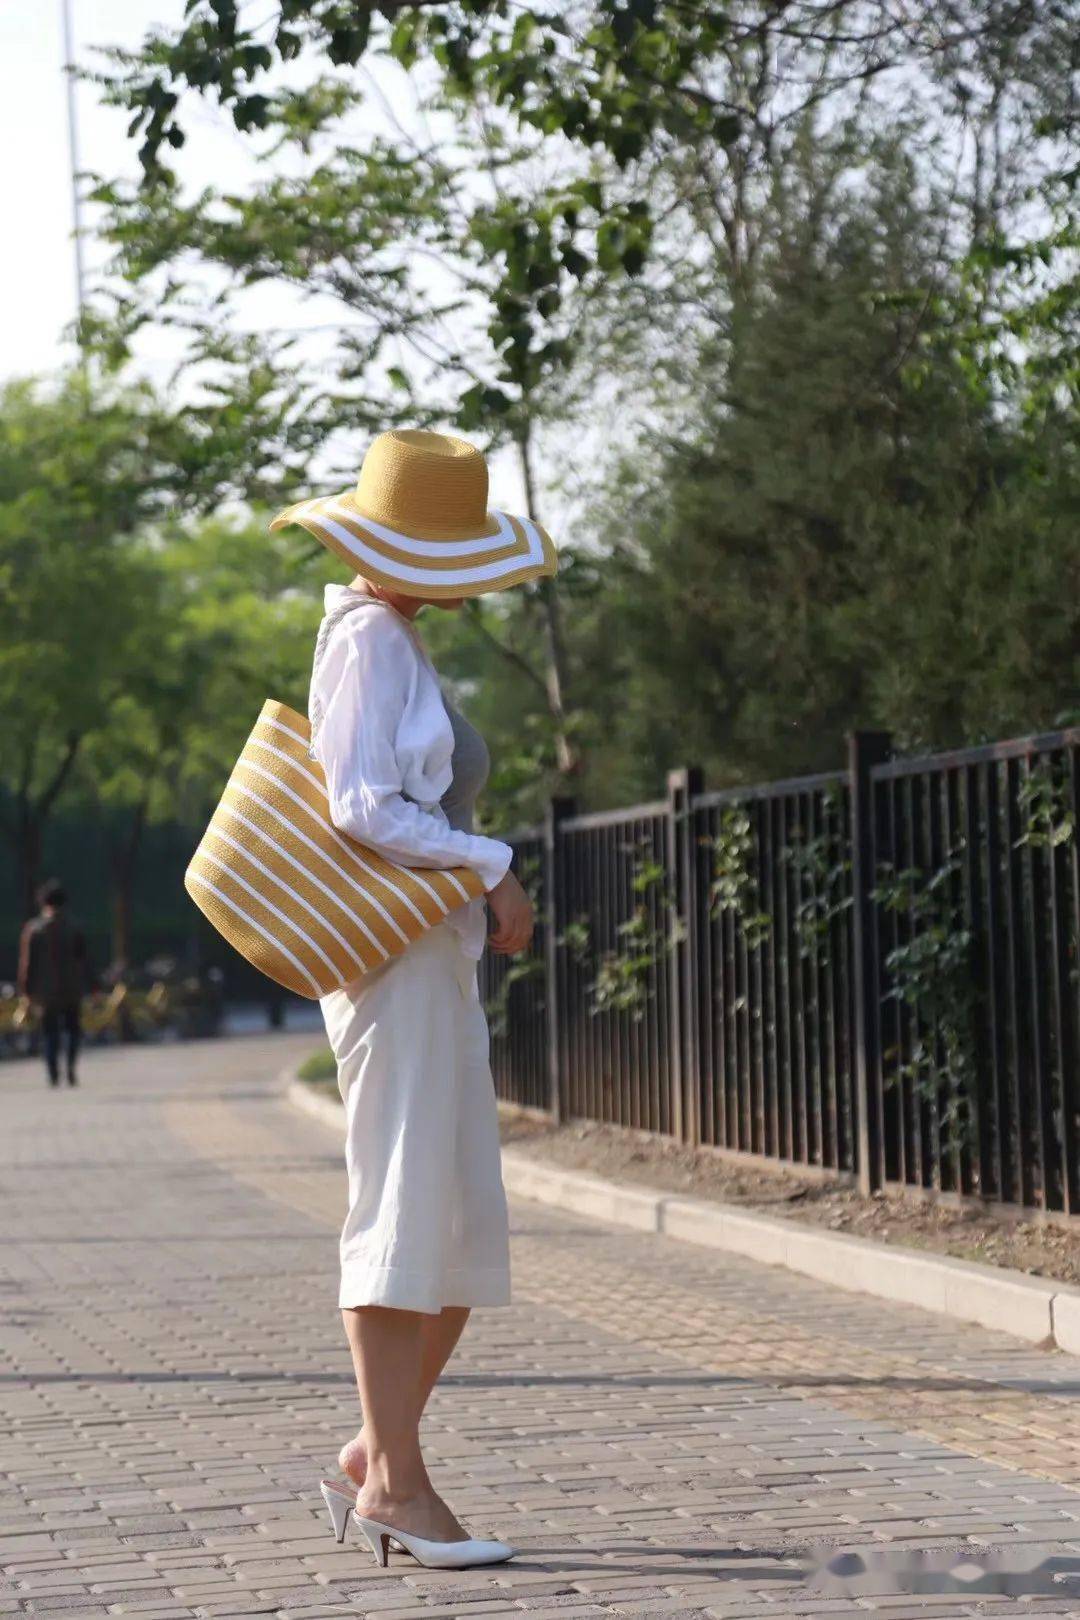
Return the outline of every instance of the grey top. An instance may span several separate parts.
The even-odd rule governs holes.
[[[473,832],[473,821],[476,800],[486,781],[490,770],[490,757],[484,738],[455,706],[443,690],[443,700],[454,732],[454,745],[451,763],[453,774],[451,783],[439,802],[451,827],[458,831]]]

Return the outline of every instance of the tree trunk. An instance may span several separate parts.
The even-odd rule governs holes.
[[[131,932],[135,879],[143,834],[145,828],[148,808],[148,795],[144,795],[133,811],[126,834],[112,851],[110,861],[112,884],[111,906],[112,916],[111,954],[113,962],[125,968],[129,965],[131,948]]]
[[[566,718],[566,698],[567,686],[565,648],[561,619],[561,607],[555,580],[547,576],[539,581],[539,599],[544,619],[546,647],[545,685],[548,707],[554,727],[557,768],[562,776],[570,775],[579,768],[580,762],[568,734]],[[531,432],[527,421],[518,441],[521,467],[529,515],[540,521],[531,457]]]
[[[23,919],[28,919],[37,912],[37,892],[41,879],[42,828],[29,803],[20,804],[14,840],[15,857],[19,874],[20,900]]]
[[[24,919],[34,915],[37,909],[37,892],[41,879],[41,864],[44,830],[53,807],[72,769],[81,741],[79,736],[72,734],[66,740],[64,752],[53,776],[35,802],[31,787],[33,767],[33,749],[28,755],[22,783],[16,797],[16,806],[13,820],[8,824],[19,874],[18,889]]]
[[[126,832],[110,851],[111,899],[112,930],[110,946],[112,967],[116,969],[120,979],[125,981],[129,977],[134,887],[140,848],[147,815],[149,794],[145,794],[134,809]],[[135,1040],[137,1032],[127,1000],[120,1008],[120,1038],[124,1041]]]
[[[120,882],[114,879],[110,910],[111,915],[110,959],[112,963],[126,964],[129,958],[130,944],[132,903],[131,886],[129,882]]]

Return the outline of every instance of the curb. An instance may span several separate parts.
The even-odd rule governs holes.
[[[587,1172],[560,1169],[503,1149],[503,1179],[508,1194],[610,1222],[780,1266],[843,1289],[932,1311],[950,1318],[995,1329],[1039,1346],[1080,1354],[1080,1288],[1002,1268],[903,1249],[844,1234],[828,1233],[717,1203],[618,1184]],[[305,1083],[293,1078],[286,1089],[287,1101],[340,1131],[341,1104],[313,1093]]]
[[[294,1106],[340,1132],[343,1120],[343,1113],[340,1101],[335,1102],[332,1097],[324,1097],[313,1091],[307,1083],[297,1078],[294,1073],[288,1073],[285,1077],[285,1099]]]

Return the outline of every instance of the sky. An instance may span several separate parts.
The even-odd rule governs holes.
[[[5,159],[0,172],[0,192],[7,221],[23,221],[22,242],[33,241],[33,252],[13,252],[12,243],[0,257],[0,307],[4,312],[0,378],[47,371],[71,356],[73,350],[62,334],[76,312],[71,193],[61,26],[61,0],[8,1],[0,6],[0,132]],[[113,43],[136,44],[152,22],[170,22],[182,14],[183,0],[71,0],[77,57],[85,65],[93,63],[92,46]],[[82,167],[111,174],[134,165],[122,115],[99,107],[92,87],[78,86],[77,97]],[[88,246],[90,264],[101,260]]]
[[[74,357],[74,347],[66,331],[77,310],[72,195],[62,37],[62,0],[0,0],[0,131],[4,152],[23,156],[0,167],[0,194],[8,220],[33,221],[34,254],[0,254],[0,306],[6,313],[0,350],[0,378],[46,372]],[[181,23],[185,0],[70,0],[75,58],[81,68],[93,71],[103,65],[100,48],[110,45],[137,46],[154,25],[169,28]],[[242,139],[220,112],[192,98],[185,106],[186,143],[182,157],[183,179],[194,188],[208,183],[241,185],[252,170]],[[95,85],[78,83],[75,92],[80,171],[108,178],[138,174],[137,141],[126,136],[127,115],[102,105]],[[161,381],[170,373],[176,345],[150,334],[139,346],[139,368]],[[83,206],[85,282],[90,290],[108,255],[92,238],[93,209]],[[266,310],[270,320],[286,306]]]
[[[0,258],[0,307],[4,312],[0,350],[0,383],[12,377],[49,372],[74,358],[74,346],[65,332],[76,311],[72,201],[60,0],[0,0],[0,133],[5,160],[0,167],[0,194],[6,219],[17,226]],[[152,26],[175,27],[183,17],[184,0],[71,0],[76,61],[89,69],[101,61],[95,48],[113,44],[135,47]],[[189,99],[185,107],[184,180],[189,184],[241,185],[251,170],[242,139],[216,111]],[[94,85],[79,84],[76,89],[80,168],[109,178],[137,172],[136,141],[127,139],[125,114],[100,106]],[[502,454],[494,459],[492,501],[515,511],[523,509],[520,481],[512,458]],[[175,351],[166,335],[150,334],[140,341],[139,369],[161,382],[169,375]],[[256,324],[275,325],[296,320],[296,306],[286,309],[269,289]],[[90,236],[84,244],[88,284],[106,257]]]

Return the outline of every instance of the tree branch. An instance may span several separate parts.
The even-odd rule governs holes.
[[[67,736],[64,754],[52,779],[42,793],[35,808],[38,820],[44,819],[51,809],[71,771],[82,741],[81,735],[72,733]]]
[[[477,601],[466,604],[468,619],[484,640],[508,662],[526,677],[544,697],[546,703],[547,693],[546,683],[543,678],[521,654],[501,641],[488,627],[483,618],[483,609]]]

